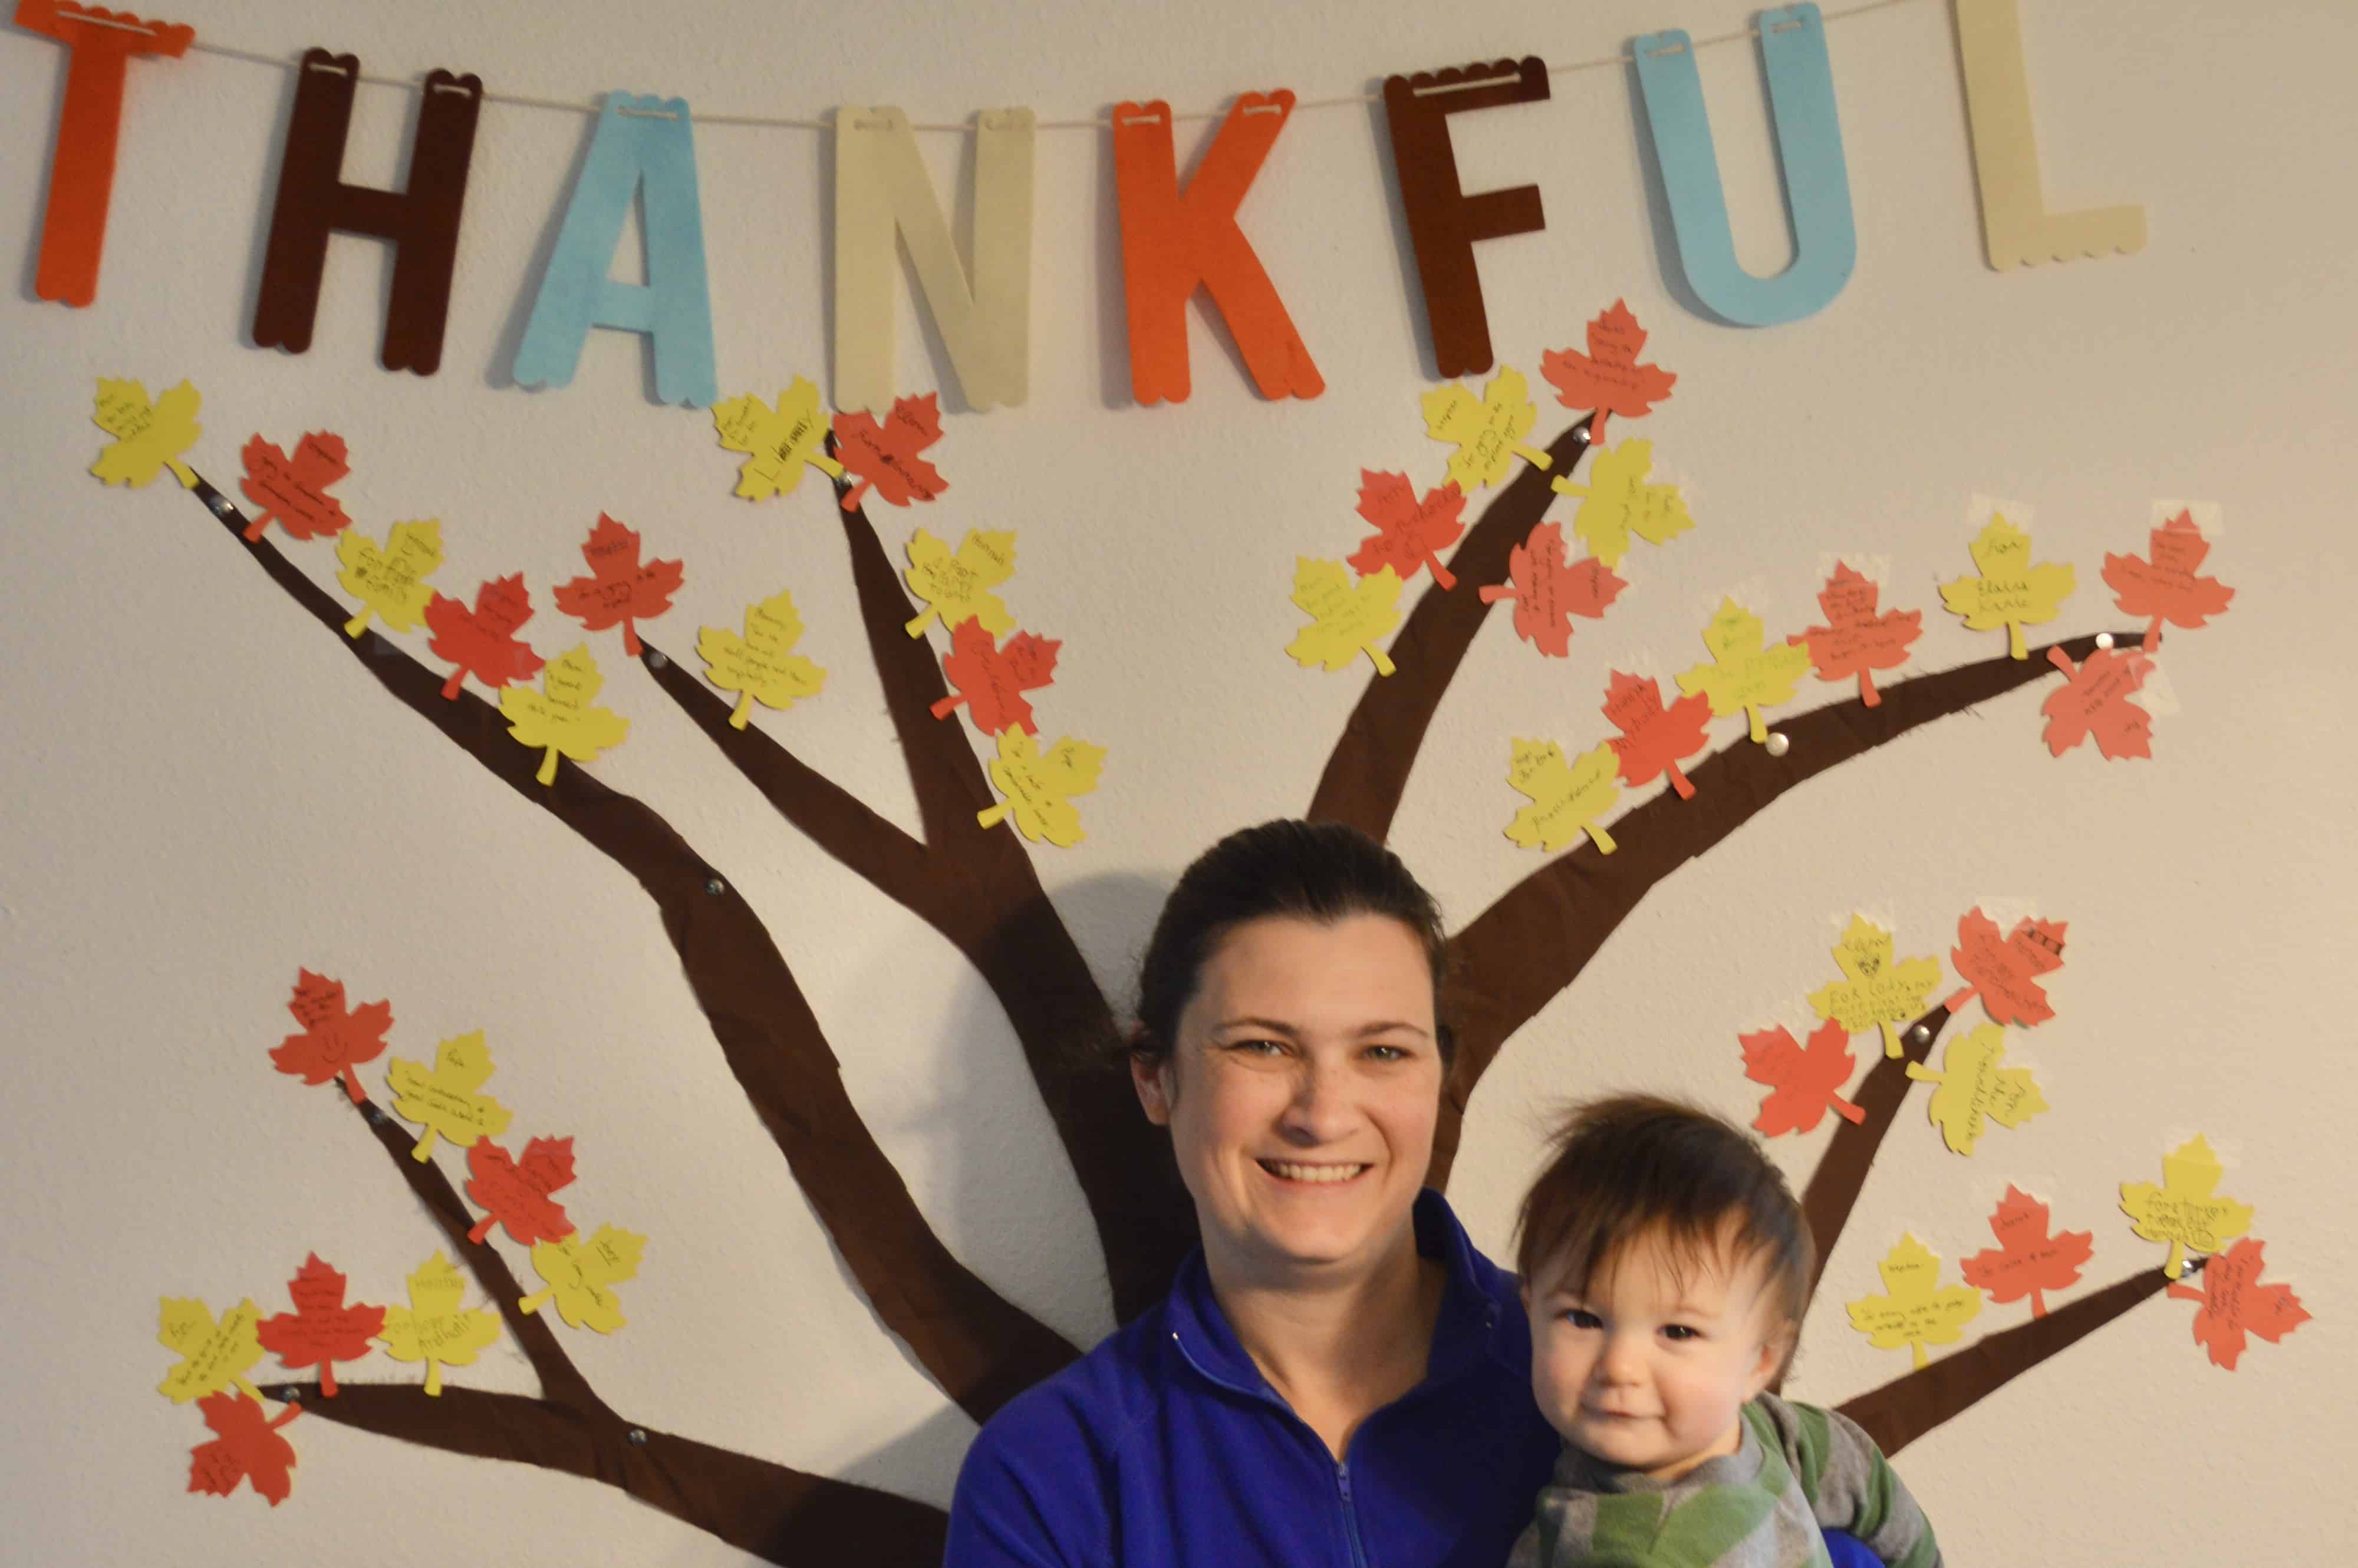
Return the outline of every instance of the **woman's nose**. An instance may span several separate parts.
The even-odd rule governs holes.
[[[1339,1072],[1313,1059],[1302,1064],[1285,1119],[1285,1129],[1297,1141],[1311,1144],[1331,1141],[1347,1130],[1351,1118],[1347,1087]]]

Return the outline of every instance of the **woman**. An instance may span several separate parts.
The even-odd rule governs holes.
[[[1232,834],[1190,866],[1164,906],[1141,967],[1140,1023],[1130,1066],[1147,1119],[1166,1127],[1203,1235],[1165,1300],[991,1418],[965,1460],[951,1513],[947,1568],[1498,1568],[1524,1525],[1560,1446],[1530,1390],[1531,1344],[1514,1279],[1476,1252],[1439,1193],[1422,1187],[1451,1046],[1435,1013],[1446,948],[1437,906],[1395,857],[1364,835],[1336,825],[1280,821]]]

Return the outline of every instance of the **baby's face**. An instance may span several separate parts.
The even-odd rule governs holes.
[[[1666,1481],[1740,1446],[1739,1407],[1766,1389],[1781,1358],[1787,1331],[1768,1300],[1760,1260],[1733,1260],[1729,1235],[1709,1259],[1681,1271],[1658,1238],[1643,1238],[1594,1280],[1571,1281],[1558,1263],[1544,1268],[1524,1287],[1533,1341],[1533,1388],[1542,1412],[1567,1442],[1600,1460]]]

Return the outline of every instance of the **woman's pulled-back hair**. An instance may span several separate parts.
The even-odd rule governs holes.
[[[1524,1199],[1518,1223],[1517,1268],[1529,1289],[1545,1268],[1559,1267],[1575,1286],[1608,1271],[1644,1237],[1659,1239],[1675,1270],[1719,1262],[1724,1228],[1733,1223],[1735,1259],[1761,1259],[1768,1290],[1784,1321],[1798,1325],[1807,1303],[1815,1250],[1805,1217],[1779,1172],[1753,1137],[1699,1107],[1653,1096],[1631,1094],[1596,1099],[1574,1107],[1554,1136],[1551,1161]]]
[[[1138,1030],[1126,1044],[1130,1056],[1156,1064],[1166,1059],[1175,1044],[1179,1017],[1195,993],[1203,968],[1228,931],[1265,916],[1293,917],[1328,925],[1353,915],[1374,914],[1397,920],[1418,937],[1431,969],[1437,1007],[1446,960],[1446,938],[1438,904],[1393,853],[1362,831],[1339,823],[1279,819],[1232,833],[1204,852],[1186,869],[1165,902],[1141,965]],[[1448,1031],[1443,1027],[1438,1041],[1445,1069],[1453,1051]]]

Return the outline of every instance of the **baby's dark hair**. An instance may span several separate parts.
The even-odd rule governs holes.
[[[1588,1281],[1612,1268],[1640,1238],[1658,1238],[1676,1270],[1718,1262],[1723,1230],[1733,1222],[1735,1258],[1762,1260],[1769,1298],[1786,1323],[1799,1325],[1809,1295],[1815,1249],[1804,1216],[1777,1167],[1749,1134],[1699,1107],[1654,1096],[1631,1094],[1595,1099],[1574,1107],[1552,1137],[1551,1160],[1524,1199],[1518,1221],[1517,1268],[1528,1288],[1546,1265],[1565,1266],[1573,1281]]]

